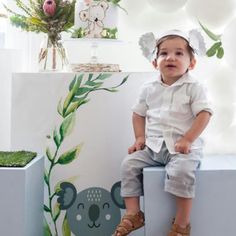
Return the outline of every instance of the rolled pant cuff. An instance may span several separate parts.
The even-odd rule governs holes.
[[[125,193],[121,191],[121,195],[123,198],[126,197],[138,197],[143,196],[143,192],[129,193]]]
[[[165,184],[165,191],[170,193],[176,196],[186,198],[194,198],[195,196],[195,186],[193,185],[183,185],[182,183],[174,182],[175,183],[173,185],[173,181],[166,181]],[[174,185],[174,188],[173,186]]]

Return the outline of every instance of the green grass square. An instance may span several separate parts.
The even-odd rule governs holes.
[[[27,165],[31,160],[37,156],[37,153],[28,151],[22,151],[8,152],[0,151],[0,167],[23,167]]]

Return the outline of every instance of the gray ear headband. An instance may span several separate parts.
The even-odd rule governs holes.
[[[139,40],[139,44],[144,56],[150,61],[154,60],[158,51],[157,45],[161,38],[171,35],[174,35],[179,36],[183,38],[188,41],[189,45],[197,55],[202,56],[204,56],[206,52],[206,48],[203,36],[201,34],[198,30],[194,29],[186,33],[182,31],[178,30],[172,30],[165,32],[161,34],[157,37],[151,32],[145,34],[141,36]]]

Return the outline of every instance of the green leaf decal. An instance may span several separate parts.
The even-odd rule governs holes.
[[[66,111],[66,110],[74,96],[74,92],[72,91],[70,91],[67,96],[64,102],[63,107],[63,115]]]
[[[61,98],[58,104],[57,109],[58,113],[62,116],[63,116],[63,112],[62,103],[61,105],[62,98]]]
[[[46,155],[49,161],[52,161],[53,159],[53,157],[50,151],[49,147],[47,147],[46,150]]]
[[[104,83],[102,82],[97,82],[91,81],[87,81],[85,84],[89,86],[98,87],[102,85]]]
[[[221,47],[220,47],[217,52],[217,55],[216,55],[219,59],[223,58],[224,54],[224,49]]]
[[[50,210],[45,204],[44,206],[44,211],[49,212],[50,212]]]
[[[71,91],[74,86],[74,85],[76,81],[76,76],[74,76],[74,78],[70,84],[69,87],[69,91]]]
[[[59,203],[56,202],[53,208],[53,217],[54,221],[56,221],[60,214],[60,210],[61,211],[59,207]]]
[[[65,165],[71,162],[76,159],[76,158],[80,152],[83,145],[84,144],[79,144],[79,145],[63,154],[60,156],[57,162],[58,163],[62,165]]]
[[[65,114],[66,116],[73,112],[75,112],[78,108],[79,107],[82,105],[87,103],[88,101],[89,103],[89,99],[79,98],[75,97],[73,100],[73,101],[68,108]]]
[[[61,140],[57,132],[56,127],[53,132],[53,138],[55,143],[57,147],[59,147],[61,142],[60,140]]]
[[[83,78],[83,74],[82,74],[79,76],[78,77],[76,80],[76,82],[73,87],[71,91],[72,91],[74,95],[75,93],[79,88],[81,84]]]
[[[44,224],[44,236],[52,236],[52,234],[49,227],[47,222],[44,216],[43,226]]]
[[[126,82],[129,76],[130,75],[127,75],[118,86],[115,87],[119,87]]]
[[[72,113],[65,118],[60,127],[60,129],[61,141],[72,132],[73,129],[75,124],[76,118],[75,112]]]
[[[200,25],[204,31],[212,40],[217,41],[221,39],[221,35],[219,35],[215,34],[208,29],[204,26],[200,23],[202,22],[199,22]]]
[[[44,180],[47,185],[49,185],[49,181],[48,176],[46,169],[44,171]]]
[[[215,55],[218,49],[222,44],[221,42],[216,42],[218,43],[215,43],[208,49],[206,53],[208,57],[211,57]]]
[[[81,87],[80,89],[79,87],[75,94],[77,96],[79,96],[88,92],[92,92],[90,91],[94,90],[94,88],[88,87]]]
[[[59,181],[54,187],[54,191],[56,194],[62,190],[60,186],[63,181]]]
[[[71,236],[71,232],[68,222],[67,215],[65,215],[62,226],[62,230],[63,236]]]
[[[112,74],[106,73],[104,74],[99,74],[98,77],[97,76],[95,80],[104,80],[112,76]]]
[[[89,74],[88,78],[88,82],[89,81],[92,79],[93,75],[94,74]]]

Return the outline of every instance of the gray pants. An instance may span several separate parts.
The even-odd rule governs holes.
[[[137,197],[143,195],[143,190],[142,171],[144,167],[159,166],[165,166],[166,173],[165,184],[164,190],[176,196],[187,198],[193,198],[195,195],[195,170],[199,167],[202,156],[202,150],[193,150],[188,154],[170,154],[167,149],[164,142],[159,153],[153,152],[150,148],[146,147],[143,150],[137,151],[127,156],[123,161],[121,167],[121,193],[122,197]]]

